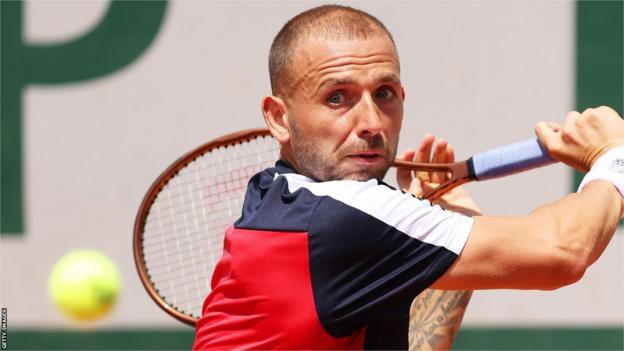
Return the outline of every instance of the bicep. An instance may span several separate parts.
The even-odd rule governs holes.
[[[506,288],[521,289],[531,289],[538,288],[547,289],[560,286],[550,279],[555,272],[548,271],[566,268],[557,264],[556,244],[549,235],[539,235],[552,232],[549,221],[540,221],[539,216],[526,216],[522,217],[474,217],[474,223],[465,246],[458,258],[445,274],[431,286],[437,289],[454,290],[458,289],[467,290]]]
[[[541,206],[527,216],[517,217],[474,217],[474,223],[464,249],[451,267],[432,287],[442,289],[489,289],[500,288],[523,289],[553,289],[576,282],[581,278],[585,271],[602,253],[612,237],[622,213],[623,204],[622,197],[610,183],[602,181],[595,181],[588,185],[582,192],[570,194],[557,201]]]

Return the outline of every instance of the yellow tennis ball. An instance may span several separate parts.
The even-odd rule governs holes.
[[[88,321],[93,320],[109,312],[114,305],[119,293],[120,285],[120,278],[115,263],[105,255],[93,250],[79,249],[70,252],[61,258],[53,268],[48,283],[50,297],[64,314],[77,321]]]

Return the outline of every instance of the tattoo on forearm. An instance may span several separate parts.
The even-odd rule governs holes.
[[[409,334],[409,351],[432,350],[446,350],[450,348],[459,329],[464,314],[473,291],[450,291],[427,289],[420,294],[413,302],[410,311]]]

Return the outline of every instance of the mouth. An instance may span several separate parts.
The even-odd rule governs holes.
[[[361,151],[353,153],[348,155],[347,158],[356,162],[359,163],[368,165],[376,163],[384,160],[384,152],[377,150],[369,150],[365,151]]]

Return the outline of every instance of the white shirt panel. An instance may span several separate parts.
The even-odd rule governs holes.
[[[328,196],[334,199],[368,214],[410,236],[423,242],[447,248],[459,256],[469,236],[473,222],[472,218],[450,211],[445,210],[437,205],[432,206],[429,202],[416,199],[412,195],[380,184],[374,179],[365,182],[361,181],[344,180],[323,182],[317,182],[300,174],[282,174],[286,178],[290,192],[294,192],[303,187],[318,196]],[[276,178],[281,174],[276,174]]]

